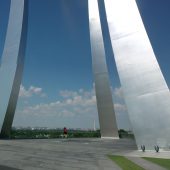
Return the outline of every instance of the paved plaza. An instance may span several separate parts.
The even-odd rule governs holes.
[[[0,170],[15,170],[19,169],[30,170],[120,170],[120,168],[110,160],[107,157],[108,154],[120,154],[124,155],[128,157],[133,157],[133,153],[137,153],[136,148],[135,142],[129,139],[111,140],[96,139],[45,139],[23,140],[0,140]],[[138,161],[140,164],[140,160],[137,157],[139,156],[134,154],[136,158],[134,161]]]
[[[104,169],[111,170],[115,169],[115,170],[119,169],[112,161],[107,158],[107,154],[113,154],[115,150],[115,152],[126,150],[132,151],[136,149],[134,141],[124,140],[114,140],[116,141],[111,140],[93,139],[35,139],[33,140],[0,140],[0,165],[21,169],[28,170],[49,170],[53,169],[62,170],[75,170],[82,169],[93,170]]]

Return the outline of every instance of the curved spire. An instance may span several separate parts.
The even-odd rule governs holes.
[[[27,32],[28,7],[28,3],[27,0],[11,0],[9,17],[7,30],[5,43],[2,58],[0,70],[0,133],[1,137],[9,137],[12,124],[16,107],[19,91],[21,82],[24,63],[25,50],[26,46]]]

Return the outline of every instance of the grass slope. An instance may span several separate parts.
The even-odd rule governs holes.
[[[131,161],[122,156],[115,156],[109,155],[108,157],[115,162],[118,166],[122,168],[122,170],[145,170],[143,168],[137,165]]]
[[[168,170],[170,170],[170,159],[164,159],[158,158],[154,158],[142,157],[145,159],[159,165],[167,169]]]

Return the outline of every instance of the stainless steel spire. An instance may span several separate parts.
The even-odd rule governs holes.
[[[118,72],[123,90],[126,103],[128,110],[129,115],[139,150],[141,145],[145,145],[146,149],[150,150],[154,150],[154,145],[167,149],[170,145],[170,93],[161,71],[157,61],[150,42],[146,32],[139,12],[136,4],[135,0],[104,0],[108,23],[110,35]]]
[[[27,19],[28,13],[27,6],[28,8],[27,0],[11,0],[9,18],[7,30],[5,43],[2,58],[0,70],[0,135],[3,137],[7,137],[9,136],[12,124],[16,106],[18,96],[19,92],[22,75],[24,62],[25,50],[27,34]]]
[[[113,104],[110,86],[109,81],[108,71],[106,63],[105,51],[104,46],[102,33],[100,19],[99,15],[98,2],[97,0],[89,0],[88,3],[89,16],[90,34],[91,43],[92,61],[94,77],[95,86],[96,94],[97,104],[99,119],[101,135],[102,138],[118,138],[118,132]]]

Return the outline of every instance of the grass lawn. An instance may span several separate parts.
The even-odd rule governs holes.
[[[170,170],[170,159],[164,159],[158,158],[154,158],[142,157],[145,159],[159,165],[169,170]]]
[[[108,157],[115,162],[118,166],[122,168],[122,170],[145,170],[143,168],[137,165],[129,160],[122,156],[115,156],[109,155]]]

